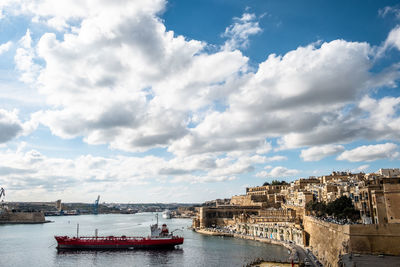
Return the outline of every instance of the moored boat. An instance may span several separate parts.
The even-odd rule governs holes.
[[[56,249],[63,250],[113,250],[136,249],[144,248],[151,249],[159,249],[174,248],[175,246],[183,244],[184,238],[179,236],[175,236],[172,232],[170,234],[166,224],[162,224],[162,228],[158,228],[158,216],[157,219],[157,223],[150,226],[151,230],[151,236],[145,237],[132,237],[121,235],[123,236],[97,236],[97,229],[95,236],[85,237],[80,237],[77,230],[77,237],[59,236],[54,236],[58,244]]]
[[[172,215],[170,211],[168,209],[166,210],[162,213],[162,217],[165,219],[171,219]]]

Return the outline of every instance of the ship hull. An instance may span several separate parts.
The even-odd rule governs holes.
[[[140,238],[102,237],[93,237],[75,238],[63,237],[55,236],[58,243],[57,249],[62,250],[121,250],[144,249],[173,249],[175,246],[183,244],[183,237],[157,238]]]

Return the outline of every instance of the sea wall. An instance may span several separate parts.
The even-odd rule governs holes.
[[[400,224],[382,224],[375,225],[350,225],[350,251],[354,253],[367,254],[381,254],[396,255],[400,255]]]
[[[46,222],[45,217],[43,212],[3,212],[1,213],[0,214],[0,224],[8,224],[27,223],[42,223]]]
[[[358,225],[339,225],[319,220],[309,216],[305,216],[303,223],[305,232],[307,236],[308,245],[311,247],[313,252],[325,266],[337,266],[341,255],[352,253],[367,254],[375,254],[400,255],[400,224]]]
[[[317,256],[320,261],[326,266],[336,266],[339,259],[339,255],[341,255],[349,253],[349,241],[350,237],[349,232],[350,232],[349,225],[341,225],[325,222],[305,215],[303,222],[304,228],[306,235],[306,242],[312,248],[313,254]]]

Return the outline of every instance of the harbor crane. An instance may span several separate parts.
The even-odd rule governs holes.
[[[98,197],[95,201],[93,205],[93,214],[97,215],[98,214],[98,210],[99,204],[100,195],[98,195]]]
[[[0,190],[0,201],[3,196],[3,198],[2,203],[4,201],[5,193],[5,191],[3,187],[1,187]]]

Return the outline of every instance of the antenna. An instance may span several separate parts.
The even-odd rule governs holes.
[[[79,238],[79,222],[77,225],[77,238]]]

